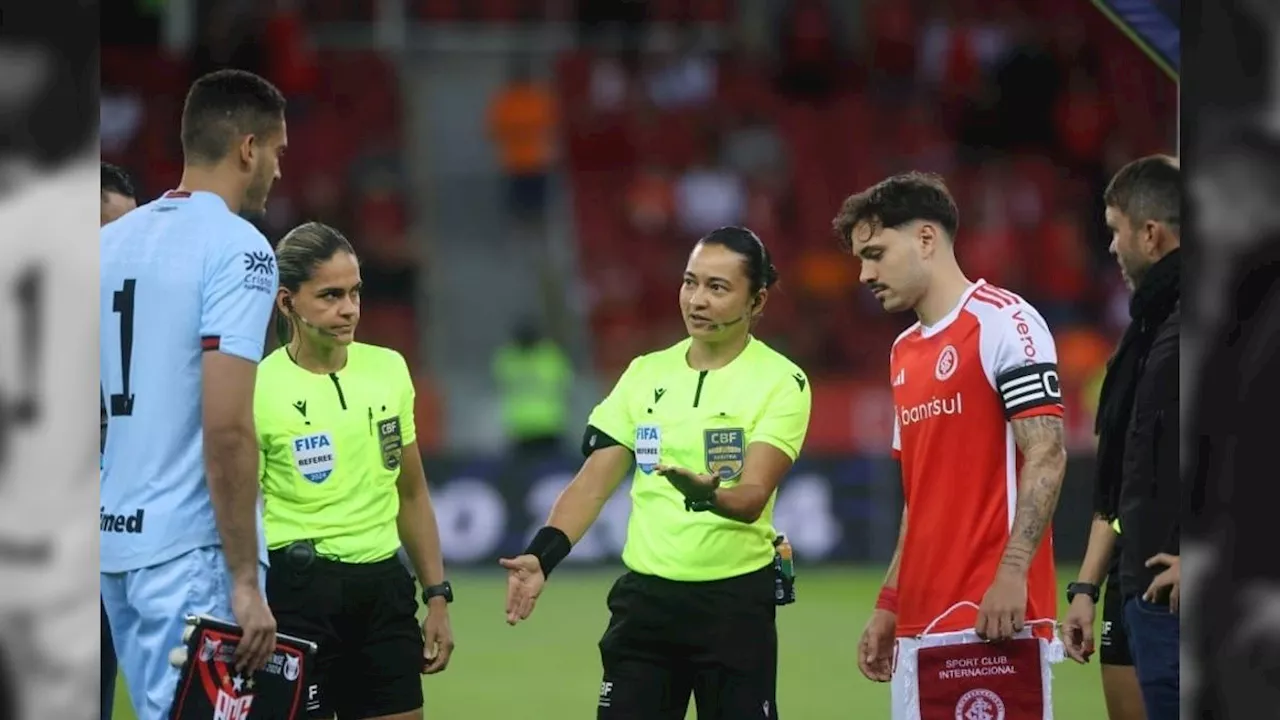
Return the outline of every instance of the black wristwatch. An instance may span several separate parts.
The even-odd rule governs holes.
[[[1074,596],[1078,594],[1084,594],[1090,597],[1094,604],[1097,604],[1100,596],[1100,590],[1098,586],[1090,583],[1078,582],[1072,582],[1067,585],[1066,595],[1067,601],[1070,605]]]
[[[424,587],[422,598],[424,603],[429,603],[432,598],[437,597],[443,597],[447,603],[452,603],[454,598],[452,587],[450,582],[446,580],[439,584],[430,586]]]

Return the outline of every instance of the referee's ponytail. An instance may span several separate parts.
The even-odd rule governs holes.
[[[296,294],[303,283],[312,279],[317,268],[341,252],[356,256],[354,249],[342,233],[335,228],[319,222],[307,222],[292,229],[277,243],[275,251],[280,287]],[[278,342],[282,346],[287,345],[293,337],[293,321],[290,306],[278,299],[275,309],[274,325]]]
[[[710,244],[719,245],[743,257],[752,295],[771,288],[779,281],[778,272],[772,262],[771,256],[761,239],[752,231],[744,227],[730,226],[714,230],[700,239],[699,244],[706,245]]]

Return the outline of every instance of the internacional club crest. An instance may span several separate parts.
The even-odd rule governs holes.
[[[958,353],[954,346],[948,345],[942,349],[937,361],[935,368],[935,376],[937,380],[944,381],[953,375],[957,368],[958,364]]]
[[[998,694],[983,688],[977,688],[964,693],[957,702],[955,713],[955,720],[1005,720],[1006,714],[1005,706]]]

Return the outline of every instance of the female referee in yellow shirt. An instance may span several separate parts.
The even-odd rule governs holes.
[[[360,315],[361,276],[356,254],[340,232],[321,223],[308,223],[291,230],[275,249],[281,284],[277,300],[282,346],[262,361],[257,378],[254,413],[261,451],[265,530],[270,557],[266,594],[281,631],[319,643],[308,708],[310,717],[421,719],[423,696],[420,674],[439,672],[447,666],[454,646],[447,613],[453,590],[445,580],[438,531],[415,438],[413,384],[404,359],[394,350],[353,342]],[[402,544],[423,584],[428,616],[420,631],[415,615],[418,607],[414,582],[396,555]]]
[[[507,621],[512,625],[528,617],[548,575],[581,538],[634,463],[631,515],[622,559],[628,569],[607,596],[612,618],[599,644],[604,671],[596,716],[601,720],[683,720],[692,692],[701,719],[777,718],[775,605],[787,602],[785,568],[776,567],[772,515],[776,489],[800,451],[807,430],[811,401],[808,379],[797,366],[748,332],[763,309],[777,274],[758,236],[743,228],[721,228],[700,239],[689,257],[678,299],[689,337],[675,346],[634,359],[611,393],[591,413],[582,446],[586,461],[522,556],[500,562],[508,570]]]

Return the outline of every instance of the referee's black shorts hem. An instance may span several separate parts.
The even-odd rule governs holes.
[[[283,552],[272,552],[267,577],[268,601],[281,632],[315,641],[319,647],[310,676],[308,716],[312,718],[367,718],[413,711],[423,706],[422,676],[424,641],[417,615],[418,607],[415,583],[396,555],[376,563],[354,564],[318,559],[306,570],[295,569]]]
[[[1102,622],[1099,640],[1099,662],[1105,666],[1130,666],[1134,665],[1123,617],[1123,599],[1118,572],[1113,572],[1106,578],[1102,600]]]
[[[708,582],[682,582],[630,572],[617,579],[607,598],[611,619],[599,645],[603,668],[597,711],[597,720],[684,720],[692,695],[699,717],[777,719],[777,652],[775,578],[772,565],[737,577]]]

